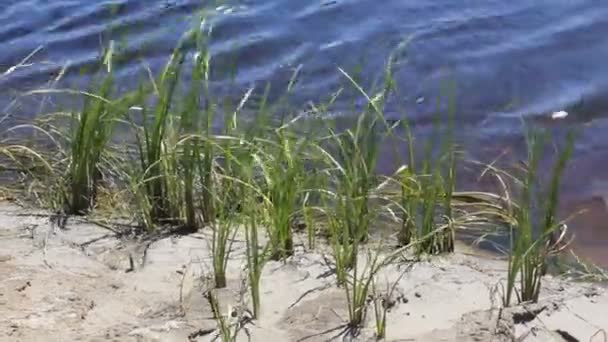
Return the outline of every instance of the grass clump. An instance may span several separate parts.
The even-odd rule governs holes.
[[[40,94],[45,95],[56,93],[81,96],[83,100],[82,110],[68,113],[64,112],[57,112],[41,117],[35,125],[22,125],[18,126],[32,128],[35,133],[42,133],[43,139],[34,138],[36,143],[53,145],[57,150],[51,152],[42,149],[36,155],[38,160],[44,160],[44,165],[53,165],[49,175],[31,174],[33,180],[48,179],[54,183],[46,195],[46,202],[54,209],[68,215],[85,215],[96,206],[96,195],[104,174],[112,168],[112,149],[110,142],[114,135],[114,126],[129,109],[129,97],[113,98],[115,91],[112,61],[114,52],[111,47],[104,54],[96,73],[93,77],[88,91],[78,91],[66,89],[42,89],[26,93],[30,95]],[[64,75],[67,68],[63,68],[60,74]]]
[[[187,35],[173,52],[159,78],[116,100],[111,100],[114,82],[111,71],[96,89],[86,94],[82,112],[70,118],[73,123],[68,140],[68,172],[59,185],[67,189],[68,213],[84,213],[94,205],[96,188],[105,158],[119,149],[109,146],[115,124],[120,118],[128,122],[135,133],[135,146],[120,156],[112,156],[113,167],[124,167],[120,186],[129,190],[142,225],[151,230],[163,225],[184,227],[189,234],[204,225],[211,231],[211,254],[216,289],[227,286],[227,270],[235,237],[240,231],[245,235],[247,275],[254,319],[261,313],[260,281],[267,260],[285,260],[294,254],[294,225],[303,217],[309,248],[314,248],[317,231],[324,228],[335,264],[336,278],[346,297],[349,329],[355,333],[364,323],[372,294],[378,339],[385,337],[390,297],[396,285],[388,288],[386,296],[377,296],[376,279],[381,270],[412,248],[416,255],[454,252],[455,227],[469,219],[459,217],[454,209],[455,189],[457,164],[452,113],[447,119],[447,126],[440,125],[442,118],[437,114],[433,135],[425,142],[423,160],[416,159],[416,143],[406,120],[401,121],[404,135],[386,120],[383,106],[393,87],[389,66],[384,87],[375,97],[368,96],[351,76],[341,71],[367,102],[353,126],[339,131],[329,119],[320,134],[310,123],[312,119],[300,115],[290,120],[269,120],[278,117],[267,106],[268,87],[262,99],[254,122],[247,125],[238,116],[254,89],[247,92],[236,109],[224,102],[224,118],[215,115],[222,107],[215,103],[209,88],[211,61],[201,29]],[[548,193],[540,192],[536,183],[545,140],[544,135],[534,133],[529,136],[528,164],[519,205],[510,206],[512,237],[508,280],[503,303],[509,306],[515,293],[519,302],[538,299],[547,257],[554,248],[553,234],[562,224],[556,218],[560,181],[573,147],[573,135],[554,166]],[[379,176],[377,169],[382,144],[395,136],[407,144],[407,161],[390,176]],[[375,225],[388,218],[398,223],[398,249],[383,255],[383,251],[368,244]],[[209,298],[223,340],[232,341],[237,337],[227,319],[219,313],[217,301],[210,291]],[[197,52],[192,60],[189,84],[181,82],[185,64],[189,63],[185,47],[193,42]],[[7,157],[31,150],[14,145],[0,149]],[[214,127],[215,119],[223,119],[223,131]],[[539,203],[546,199],[540,210],[541,220],[535,220]],[[180,85],[187,87],[185,96],[179,96]],[[54,167],[40,156],[48,170]],[[265,237],[268,244],[260,246]]]
[[[369,297],[374,279],[379,271],[392,261],[392,257],[381,258],[379,250],[368,252],[367,259],[361,266],[359,254],[363,243],[367,242],[372,224],[382,216],[384,208],[382,203],[388,201],[380,192],[381,185],[376,170],[380,144],[383,140],[380,132],[387,134],[391,132],[384,119],[382,109],[382,101],[389,94],[387,88],[373,99],[365,95],[369,102],[367,107],[359,116],[354,128],[339,132],[330,127],[328,141],[330,148],[322,151],[328,162],[328,174],[330,175],[329,190],[325,192],[326,202],[324,211],[327,216],[329,231],[329,240],[332,248],[338,284],[344,289],[347,303],[348,315],[347,329],[355,335],[361,327],[365,319]],[[345,74],[355,87],[363,92],[354,80]]]
[[[199,21],[196,30],[187,33],[174,50],[157,81],[153,80],[151,86],[141,86],[134,97],[137,107],[141,109],[141,126],[127,117],[136,133],[137,157],[140,167],[137,178],[141,180],[134,185],[133,193],[138,200],[142,218],[149,230],[160,224],[175,223],[182,225],[187,231],[195,231],[200,223],[198,218],[202,216],[202,223],[211,223],[215,217],[214,206],[215,160],[216,144],[212,130],[213,116],[215,108],[208,90],[210,59],[206,46],[206,37],[203,31],[204,21]],[[196,47],[197,52],[192,60],[189,84],[180,83],[183,66],[186,62],[187,53],[184,48],[192,44]],[[186,95],[181,97],[178,92],[182,85],[187,87]]]
[[[337,158],[333,157],[330,153],[326,153],[335,173],[335,184],[329,185],[334,189],[326,206],[330,240],[336,265],[336,271],[339,284],[345,284],[347,270],[356,267],[359,244],[367,239],[370,225],[376,213],[374,209],[370,209],[370,199],[376,184],[375,171],[378,149],[378,141],[372,137],[375,121],[371,113],[363,113],[359,118],[356,128],[340,134],[333,132],[331,138],[337,147]]]
[[[557,218],[557,210],[559,202],[559,190],[563,173],[570,158],[574,147],[575,136],[574,132],[569,132],[565,149],[559,153],[558,157],[551,171],[551,177],[547,193],[541,190],[538,181],[539,169],[546,145],[547,133],[539,131],[532,130],[527,133],[528,158],[522,183],[521,195],[518,206],[513,212],[515,223],[511,228],[511,236],[507,284],[502,303],[507,307],[511,304],[515,293],[518,302],[538,301],[541,288],[541,281],[546,269],[548,257],[553,250],[560,249],[556,242],[554,233],[565,226]],[[519,277],[519,287],[516,287],[516,282]],[[534,214],[538,214],[537,219]]]
[[[231,213],[219,213],[218,217],[211,223],[210,227],[212,231],[211,251],[214,274],[215,286],[218,288],[223,288],[227,286],[226,277],[226,272],[227,266],[232,250],[232,246],[237,232],[237,228],[235,219]]]
[[[167,161],[165,152],[168,145],[166,139],[167,132],[170,128],[170,110],[174,92],[178,82],[181,66],[185,57],[179,46],[174,52],[161,75],[159,82],[155,86],[158,98],[151,121],[148,117],[148,110],[146,106],[147,97],[143,85],[138,92],[138,97],[142,111],[143,124],[134,128],[142,133],[138,134],[137,145],[143,183],[143,195],[142,200],[146,202],[143,209],[149,208],[149,212],[144,213],[145,221],[150,230],[157,224],[170,219],[174,219],[177,215],[175,206],[168,201],[169,195],[175,189],[170,187],[170,181],[173,175],[167,173]]]
[[[304,161],[306,150],[306,143],[305,139],[294,135],[285,125],[274,131],[275,139],[263,142],[261,148],[263,152],[258,160],[264,180],[265,194],[263,199],[265,210],[267,216],[270,251],[270,258],[275,260],[284,259],[294,254],[292,222],[293,217],[300,209],[300,203],[305,175]]]
[[[86,96],[82,112],[75,114],[72,118],[75,125],[72,129],[73,134],[71,138],[69,150],[71,154],[67,178],[70,196],[66,204],[67,214],[83,214],[93,206],[96,186],[100,179],[100,172],[99,165],[102,155],[106,149],[106,145],[111,137],[114,124],[117,117],[117,109],[108,99],[113,87],[113,77],[110,73],[103,81],[96,96]]]
[[[261,305],[260,290],[260,281],[262,274],[262,270],[266,261],[267,255],[267,248],[260,248],[258,235],[260,216],[259,209],[256,205],[255,196],[255,192],[249,188],[244,187],[243,197],[245,200],[245,214],[246,260],[247,274],[252,305],[252,312],[254,320],[259,318]]]
[[[456,158],[455,143],[452,136],[453,132],[453,115],[449,114],[446,127],[441,126],[441,117],[437,114],[434,125],[433,133],[425,145],[423,158],[419,165],[416,160],[414,138],[407,120],[402,120],[402,129],[406,136],[399,139],[407,145],[407,164],[397,169],[391,180],[397,184],[399,195],[397,201],[401,219],[401,228],[398,234],[398,242],[402,247],[416,241],[417,254],[437,254],[453,252],[454,248],[454,224],[455,219],[452,206],[456,175]]]

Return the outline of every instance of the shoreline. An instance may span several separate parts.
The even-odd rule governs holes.
[[[121,341],[211,341],[217,333],[211,308],[204,295],[209,282],[207,276],[212,273],[209,229],[203,229],[191,235],[162,237],[154,241],[116,237],[113,232],[79,218],[70,219],[65,230],[53,229],[47,217],[3,202],[0,206],[0,273],[4,275],[0,287],[0,341],[46,341],[50,340]],[[389,265],[378,274],[380,292],[388,282],[397,284],[391,296],[386,298],[391,307],[387,314],[386,341],[509,341],[517,337],[521,341],[568,341],[567,336],[583,341],[603,341],[602,329],[608,327],[608,318],[602,312],[608,305],[608,292],[598,284],[575,282],[562,277],[544,276],[540,302],[501,309],[499,283],[506,278],[506,262],[497,258],[489,258],[458,244],[456,253]],[[310,252],[300,245],[300,236],[296,235],[296,253],[284,262],[269,261],[264,267],[261,280],[261,317],[246,326],[252,341],[327,341],[339,335],[348,319],[343,289],[338,288],[323,251],[325,245]],[[221,313],[226,313],[229,306],[235,308],[238,317],[247,317],[248,293],[243,283],[245,243],[237,237],[227,270],[228,287],[216,291]],[[374,341],[374,305],[368,304],[366,319],[359,335],[353,341]],[[247,335],[243,329],[236,340],[247,341]]]

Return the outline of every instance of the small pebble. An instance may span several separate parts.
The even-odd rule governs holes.
[[[417,292],[414,293],[415,297],[420,298],[421,298],[421,294]]]
[[[31,287],[31,282],[29,281],[27,281],[24,285],[16,289],[17,292],[22,292],[29,287]]]

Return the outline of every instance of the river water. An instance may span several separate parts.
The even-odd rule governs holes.
[[[391,99],[387,111],[395,120],[407,116],[416,130],[422,130],[431,120],[438,95],[448,82],[455,89],[457,130],[466,140],[472,157],[487,159],[511,150],[517,158],[523,156],[522,118],[552,128],[560,138],[566,128],[575,127],[581,131],[572,165],[564,186],[563,215],[584,208],[589,211],[569,224],[577,236],[574,246],[579,254],[608,267],[608,171],[608,111],[608,2],[596,0],[459,0],[251,0],[231,1],[145,0],[93,1],[85,0],[0,0],[0,75],[41,46],[29,62],[36,64],[0,76],[0,108],[20,118],[34,116],[35,112],[25,99],[23,105],[6,107],[16,94],[43,85],[57,75],[62,65],[69,63],[70,68],[61,81],[64,86],[82,87],[81,71],[95,62],[103,45],[113,39],[127,60],[118,67],[119,83],[125,90],[135,85],[142,70],[142,60],[155,71],[162,67],[181,35],[191,25],[193,14],[205,13],[213,29],[210,43],[212,58],[219,71],[212,74],[214,90],[227,95],[240,94],[252,85],[261,90],[267,81],[273,85],[271,93],[286,86],[296,69],[300,71],[292,102],[298,104],[326,99],[345,82],[337,67],[359,75],[362,86],[370,87],[382,72],[388,56],[394,56],[393,74],[400,92]],[[560,110],[568,112],[566,120],[550,120],[550,113]],[[347,109],[334,114],[348,116]]]

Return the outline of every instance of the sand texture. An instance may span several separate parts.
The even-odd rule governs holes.
[[[77,219],[69,220],[65,230],[50,225],[48,216],[4,204],[0,206],[0,341],[212,341],[218,337],[217,325],[206,295],[212,284],[209,233],[204,231],[186,236],[169,236],[150,239],[120,237],[106,228]],[[551,276],[544,278],[542,297],[539,303],[501,309],[500,292],[506,276],[506,261],[475,253],[462,247],[453,255],[436,257],[414,263],[404,261],[389,265],[378,276],[377,293],[385,291],[387,283],[397,282],[391,297],[386,302],[389,307],[386,341],[605,341],[608,330],[608,293],[598,284],[578,283]],[[237,238],[228,268],[228,288],[215,291],[223,313],[235,312],[231,322],[242,324],[237,341],[375,341],[375,320],[373,306],[369,306],[364,327],[357,336],[351,336],[345,326],[348,317],[344,290],[336,287],[329,253],[306,251],[302,244],[287,262],[268,262],[264,269],[261,284],[261,318],[248,323],[250,305],[244,269],[245,242]]]

